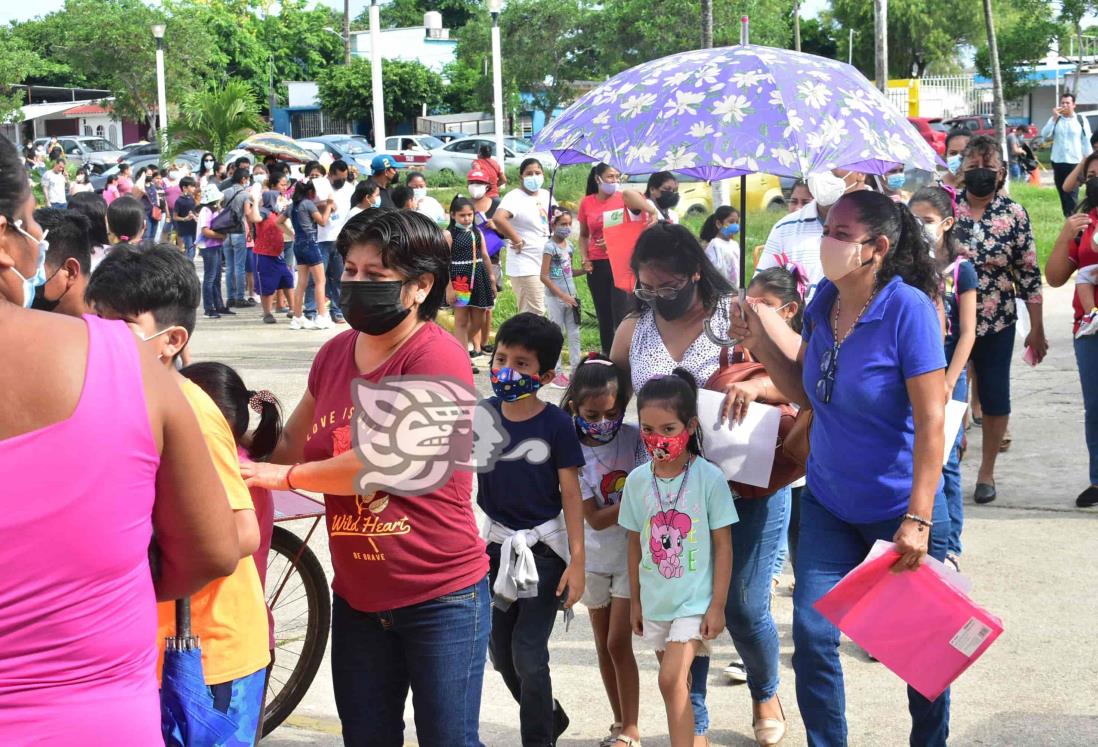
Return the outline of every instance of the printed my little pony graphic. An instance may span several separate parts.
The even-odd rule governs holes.
[[[686,514],[673,509],[656,513],[650,520],[650,536],[649,541],[652,561],[657,564],[661,575],[669,579],[682,577],[685,571],[680,558],[684,551],[684,544],[692,526],[692,519]]]
[[[622,470],[615,470],[604,475],[600,483],[600,489],[603,500],[602,505],[607,506],[614,505],[620,503],[626,480],[628,475],[626,471]]]

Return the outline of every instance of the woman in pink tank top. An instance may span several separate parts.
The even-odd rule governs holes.
[[[0,745],[153,745],[161,742],[156,674],[156,597],[186,596],[235,566],[236,539],[228,506],[194,420],[180,391],[124,324],[87,317],[82,320],[30,310],[48,241],[33,218],[34,201],[12,143],[0,136],[0,472],[5,485],[0,492],[0,700]],[[154,585],[147,554],[155,530],[163,571]]]

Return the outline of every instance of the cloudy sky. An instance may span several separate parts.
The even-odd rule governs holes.
[[[39,15],[43,15],[61,8],[64,4],[64,0],[38,0],[32,3],[0,2],[0,24],[15,20],[25,20]],[[818,14],[821,8],[826,7],[828,0],[803,0],[803,16],[808,17],[813,17]],[[369,4],[369,0],[351,0],[350,5],[352,17],[356,16]],[[326,4],[341,10],[343,5],[342,0],[317,0],[318,3]]]

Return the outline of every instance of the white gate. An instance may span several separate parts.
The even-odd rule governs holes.
[[[992,115],[993,106],[992,90],[990,86],[977,85],[973,75],[956,75],[952,76],[929,76],[917,79],[894,80],[889,82],[888,95],[891,102],[901,111],[910,116],[950,119],[954,117],[972,114]]]

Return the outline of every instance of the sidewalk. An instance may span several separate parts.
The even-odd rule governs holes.
[[[1021,346],[1016,347],[1013,371],[1013,447],[997,463],[998,500],[986,507],[970,503],[981,438],[977,430],[969,432],[970,448],[963,466],[967,509],[962,570],[975,581],[974,599],[1004,619],[1005,633],[953,689],[952,745],[1098,745],[1098,648],[1095,644],[1098,592],[1093,560],[1098,530],[1095,512],[1074,509],[1074,497],[1088,484],[1082,403],[1070,339],[1070,288],[1046,289],[1046,327],[1051,343],[1049,358],[1034,370],[1021,362]],[[329,332],[288,330],[286,324],[260,325],[259,314],[245,311],[235,318],[200,320],[193,347],[194,360],[220,360],[238,369],[250,389],[268,388],[282,400],[287,418],[302,395],[312,357]],[[569,632],[558,626],[551,644],[555,691],[573,723],[559,743],[563,747],[591,746],[604,736],[611,720],[596,662],[587,615],[581,608]],[[846,641],[842,649],[851,745],[899,745],[907,743],[908,720],[904,685],[894,675]],[[262,744],[273,746],[341,744],[327,660],[297,713]],[[732,645],[724,634],[716,647],[709,693],[713,745],[752,745],[750,707],[746,686],[724,686],[718,671],[731,659]],[[491,747],[518,744],[518,709],[490,664],[485,674],[481,737]],[[773,601],[782,644],[781,698],[789,721],[788,745],[805,743],[797,709],[791,665],[791,599],[783,593]],[[653,655],[636,646],[642,673],[641,727],[645,745],[659,747],[668,744]],[[325,539],[313,538],[312,547],[330,571]],[[412,711],[408,706],[408,743],[415,744]],[[477,377],[481,392],[488,393],[486,373]],[[561,390],[548,390],[555,401]]]

